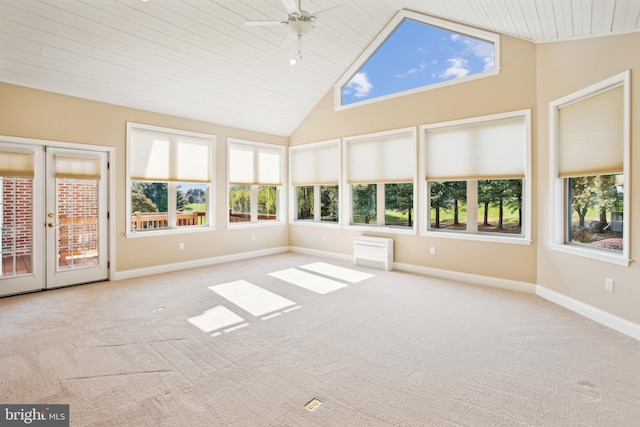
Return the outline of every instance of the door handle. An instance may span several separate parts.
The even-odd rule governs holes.
[[[50,222],[46,225],[50,228],[54,228],[58,226],[60,224],[56,223]]]

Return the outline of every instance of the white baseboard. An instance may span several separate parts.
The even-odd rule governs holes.
[[[473,274],[458,272],[408,264],[394,262],[394,269],[398,270],[450,280],[458,281],[466,283],[507,290],[535,294],[535,285],[530,283]]]
[[[635,339],[640,341],[640,325],[619,317],[597,308],[554,291],[537,284],[535,293],[539,296],[572,311]]]
[[[536,289],[534,284],[504,279],[450,271],[408,264],[394,262],[394,270],[403,271],[450,280],[454,280],[472,284],[534,294]],[[290,247],[290,251],[293,252],[327,258],[339,259],[345,261],[353,262],[353,255],[349,254],[338,254],[317,250],[298,247]]]
[[[110,280],[120,280],[176,271],[212,265],[217,264],[254,258],[281,253],[289,251],[289,247],[280,247],[248,252],[226,255],[217,257],[207,258],[183,262],[131,270],[116,272]]]

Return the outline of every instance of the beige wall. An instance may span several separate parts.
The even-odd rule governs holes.
[[[508,37],[501,37],[501,71],[498,75],[449,86],[339,111],[334,111],[333,90],[326,95],[290,138],[290,144],[294,145],[374,132],[532,108],[532,119],[535,124],[536,81],[535,48],[533,44]],[[531,283],[536,283],[536,242],[526,246],[418,236],[393,235],[396,262],[472,274],[483,275]],[[308,226],[290,226],[290,245],[351,255],[353,236],[363,232],[331,229],[313,229]],[[429,255],[430,246],[436,246],[436,255]],[[532,229],[535,237],[537,228],[534,214]],[[534,160],[536,148],[533,143]]]
[[[115,147],[115,168],[111,168],[115,176],[115,198],[116,212],[111,215],[116,227],[115,247],[117,272],[272,248],[288,245],[288,230],[286,226],[275,226],[237,230],[226,230],[226,138],[231,137],[283,145],[287,144],[286,138],[262,134],[191,120],[132,109],[0,83],[0,135]],[[208,232],[134,238],[125,238],[126,198],[125,141],[127,121],[205,133],[215,134],[217,138],[215,185],[215,207],[216,229]],[[179,250],[179,242],[185,243],[185,250]]]
[[[549,135],[548,104],[552,101],[627,70],[631,70],[631,115],[631,176],[633,196],[639,195],[640,180],[640,156],[640,85],[637,80],[640,70],[640,34],[627,35],[541,45],[537,46],[538,104],[538,126],[539,166],[536,170],[539,190],[549,188],[548,154]],[[540,191],[536,205],[539,217],[538,274],[538,284],[580,301],[636,323],[640,323],[640,267],[637,262],[637,254],[640,249],[640,197],[631,198],[631,216],[624,217],[626,221],[631,221],[631,266],[625,267],[568,254],[551,251],[547,246],[550,225],[548,220],[549,204],[548,191]],[[614,293],[604,290],[604,278],[611,278],[615,280]]]

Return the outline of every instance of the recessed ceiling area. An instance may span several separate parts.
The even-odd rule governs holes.
[[[287,34],[287,26],[245,26],[246,20],[283,20],[288,18],[287,6],[294,0],[107,0],[93,1],[71,0],[0,0],[0,81],[4,82],[103,102],[288,137],[400,9],[406,9],[539,43],[640,31],[640,2],[635,0],[514,0],[510,1],[446,0],[302,0],[300,7],[311,14],[345,4],[335,12],[318,18],[313,31],[303,36],[300,45],[283,48],[282,43]],[[289,61],[299,48],[303,59],[294,66],[289,65]]]

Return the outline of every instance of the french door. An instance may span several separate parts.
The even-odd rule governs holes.
[[[2,271],[0,277],[0,295],[7,295],[108,279],[107,258],[107,153],[80,149],[48,147],[36,145],[4,143],[0,142],[0,188],[2,195],[1,221],[2,225]]]

